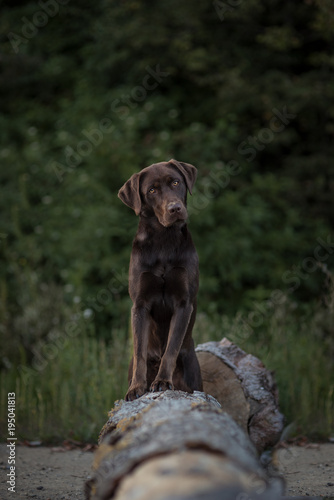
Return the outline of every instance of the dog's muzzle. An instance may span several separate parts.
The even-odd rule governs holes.
[[[164,213],[162,218],[163,219],[159,221],[166,227],[170,226],[179,221],[185,221],[188,215],[185,207],[181,201],[173,201],[168,203],[165,207]]]

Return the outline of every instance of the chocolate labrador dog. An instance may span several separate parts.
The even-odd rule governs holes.
[[[187,190],[191,195],[197,174],[196,168],[189,164],[173,160],[154,164],[133,175],[123,186],[118,193],[120,199],[140,216],[138,229],[133,243],[129,273],[129,293],[133,303],[131,316],[134,352],[129,368],[129,386],[125,399],[129,401],[138,398],[148,391],[163,391],[169,389],[182,390],[190,393],[196,390],[203,390],[200,369],[194,349],[192,334],[196,313],[196,298],[199,277],[198,257],[187,226]]]

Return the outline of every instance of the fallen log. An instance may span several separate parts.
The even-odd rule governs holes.
[[[262,362],[254,356],[245,352],[227,339],[223,338],[220,342],[210,342],[197,346],[196,351],[200,366],[203,382],[203,388],[204,392],[213,396],[220,403],[222,408],[248,433],[251,440],[260,454],[265,449],[273,446],[278,442],[283,429],[284,417],[279,411],[278,402],[278,390],[271,371],[266,369]]]
[[[101,432],[93,466],[94,474],[86,486],[86,498],[92,500],[135,500],[218,499],[245,500],[255,499],[277,500],[282,494],[282,481],[277,478],[270,478],[261,466],[254,446],[248,436],[234,420],[220,406],[214,398],[201,392],[190,394],[179,391],[167,391],[160,393],[149,393],[132,402],[118,401],[109,414],[109,418]]]

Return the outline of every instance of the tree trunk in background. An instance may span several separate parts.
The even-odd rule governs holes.
[[[271,447],[277,443],[283,429],[283,417],[278,408],[278,393],[272,372],[268,371],[260,360],[254,356],[246,353],[236,345],[224,337],[220,342],[210,342],[199,345],[196,349],[197,356],[200,364],[203,381],[203,391],[215,397],[225,411],[248,433],[251,440],[260,453],[267,448]]]
[[[220,499],[243,500],[250,497],[240,495],[252,495],[252,498],[276,500],[282,493],[282,482],[276,478],[269,478],[259,463],[256,450],[246,434],[230,415],[224,412],[215,399],[201,392],[190,394],[179,391],[167,391],[160,393],[149,393],[135,401],[130,402],[118,401],[109,415],[109,419],[101,431],[99,448],[96,453],[93,466],[94,472],[86,487],[86,498],[92,500],[106,500],[112,498],[116,500],[137,500],[198,499],[213,500]]]

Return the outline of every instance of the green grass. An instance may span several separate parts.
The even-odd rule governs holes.
[[[85,334],[73,339],[67,339],[63,349],[40,371],[28,369],[23,372],[13,368],[6,373],[2,372],[1,383],[1,408],[6,409],[8,392],[16,392],[16,434],[19,439],[41,439],[46,442],[57,442],[69,437],[83,441],[96,441],[100,430],[107,419],[107,413],[113,406],[115,400],[123,397],[127,386],[127,367],[129,359],[129,348],[126,336],[121,332],[116,332],[115,339],[109,346],[102,340],[90,338]],[[6,415],[2,415],[3,422],[1,427],[6,438]]]
[[[314,439],[321,439],[334,435],[334,310],[333,292],[332,299],[325,304],[318,304],[312,311],[304,312],[293,302],[286,297],[284,303],[278,307],[264,318],[262,324],[255,328],[245,328],[246,315],[239,315],[232,319],[224,317],[212,322],[205,316],[200,316],[195,331],[195,338],[202,341],[219,340],[225,336],[247,352],[259,357],[267,368],[274,372],[279,391],[280,408],[286,419],[286,423],[294,423],[295,434],[302,434]],[[205,332],[205,339],[199,339],[200,331]]]
[[[95,442],[101,428],[107,419],[107,413],[113,405],[115,400],[124,397],[127,386],[127,371],[130,354],[128,330],[113,331],[113,341],[108,344],[84,332],[75,338],[67,338],[63,348],[39,371],[25,367],[23,371],[13,367],[1,373],[0,392],[1,409],[5,410],[1,417],[2,438],[6,438],[6,412],[8,392],[16,392],[16,434],[19,439],[40,440],[44,442],[58,442],[69,437],[86,442],[91,441]],[[260,358],[269,369],[274,371],[279,389],[280,407],[288,423],[294,422],[296,433],[318,439],[334,435],[334,371],[333,367],[334,351],[334,295],[333,290],[325,301],[308,311],[304,311],[288,297],[278,306],[263,317],[262,323],[256,328],[245,328],[248,316],[240,313],[235,318],[221,317],[214,318],[199,313],[194,331],[195,343],[221,339],[225,336],[245,350]]]

